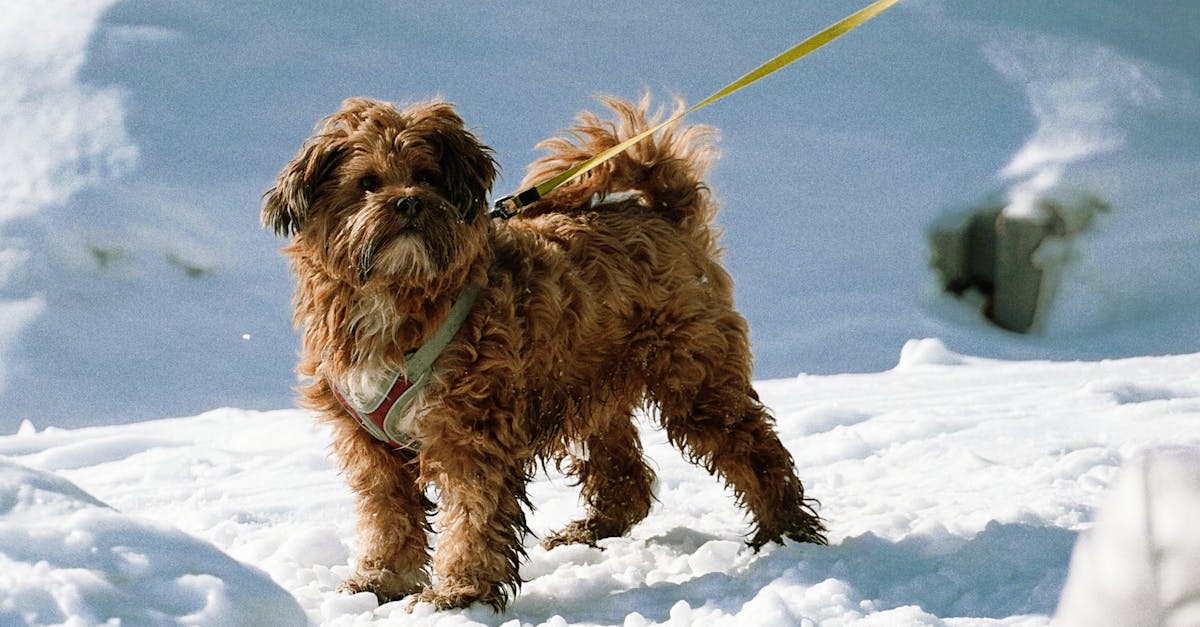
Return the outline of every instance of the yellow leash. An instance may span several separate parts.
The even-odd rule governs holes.
[[[608,149],[542,183],[496,201],[492,216],[506,219],[515,215],[524,207],[541,198],[571,180],[586,173],[664,127],[676,122],[685,116],[743,88],[787,66],[864,23],[896,4],[900,0],[879,0],[828,27],[760,66],[679,114]]]

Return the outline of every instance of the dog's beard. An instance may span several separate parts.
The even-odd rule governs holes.
[[[419,236],[408,233],[403,233],[397,236],[370,242],[364,247],[360,256],[359,277],[364,283],[376,275],[410,275],[423,278],[431,275],[438,269],[431,259],[425,244]]]
[[[461,228],[462,223],[453,207],[444,206],[436,210],[412,219],[391,215],[385,210],[362,209],[346,226],[352,248],[358,251],[356,256],[359,279],[364,283],[377,276],[407,276],[417,279],[429,279],[448,268],[458,245],[455,228]]]

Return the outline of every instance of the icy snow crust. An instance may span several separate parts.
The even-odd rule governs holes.
[[[909,342],[897,367],[884,373],[802,377],[758,384],[811,495],[820,499],[831,529],[831,546],[773,545],[756,554],[741,543],[747,524],[719,483],[683,461],[645,416],[639,422],[659,479],[657,507],[627,538],[605,540],[599,549],[576,546],[545,551],[530,537],[522,593],[503,616],[481,608],[437,614],[424,605],[409,615],[402,601],[378,606],[371,595],[341,596],[334,589],[349,573],[353,552],[353,500],[326,454],[329,434],[303,412],[223,409],[193,417],[72,430],[31,428],[0,439],[0,622],[93,624],[117,617],[127,622],[222,624],[299,624],[304,620],[324,625],[1047,625],[1062,588],[1073,544],[1123,463],[1148,446],[1200,444],[1200,354],[1097,362],[1005,362],[953,354],[938,339]],[[575,490],[554,473],[539,476],[531,487],[533,533],[544,535],[581,513]]]

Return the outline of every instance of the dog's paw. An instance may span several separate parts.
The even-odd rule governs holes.
[[[552,534],[543,540],[542,545],[544,549],[549,550],[558,546],[574,544],[583,544],[595,548],[600,548],[597,544],[599,540],[615,537],[619,537],[625,534],[626,528],[622,528],[619,524],[612,521],[596,517],[573,521],[559,531]]]
[[[763,546],[769,543],[783,544],[784,538],[799,542],[821,545],[828,545],[823,523],[815,516],[804,515],[788,528],[776,531],[770,531],[760,528],[747,543],[752,548],[757,551]]]
[[[450,585],[442,585],[438,587],[427,587],[417,594],[410,602],[407,608],[408,612],[412,612],[418,603],[429,603],[438,611],[467,608],[476,603],[480,603],[490,606],[493,611],[498,613],[504,610],[507,603],[507,597],[498,588],[493,590],[484,592],[474,587]]]
[[[428,582],[428,578],[422,575],[406,577],[387,569],[357,572],[339,585],[338,591],[344,594],[354,594],[362,592],[370,592],[374,594],[381,604],[401,599],[424,589]]]
[[[419,603],[427,603],[433,605],[435,609],[439,611],[469,607],[476,600],[463,594],[447,594],[435,588],[427,588],[415,595],[409,604],[407,610],[411,613]]]
[[[542,547],[546,550],[550,550],[558,546],[577,544],[584,544],[595,548],[598,538],[596,532],[588,528],[586,521],[578,520],[572,522],[559,531],[550,535],[543,540]]]

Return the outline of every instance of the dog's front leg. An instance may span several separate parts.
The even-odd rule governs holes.
[[[368,591],[375,594],[381,603],[400,599],[423,589],[429,583],[428,514],[433,505],[418,487],[415,453],[403,450],[395,450],[373,438],[348,416],[340,415],[330,421],[335,429],[334,450],[351,488],[356,493],[358,514],[357,531],[358,556],[356,572],[340,586],[342,591],[352,593]]]
[[[527,531],[524,507],[527,503],[525,491],[530,465],[527,441],[510,413],[498,405],[446,423],[426,440],[422,455],[423,478],[436,483],[440,494],[439,536],[433,559],[433,569],[437,579],[436,587],[428,589],[417,597],[417,602],[429,602],[441,609],[465,607],[477,602],[488,604],[497,612],[502,610],[519,586],[519,563],[524,554],[522,540]]]

